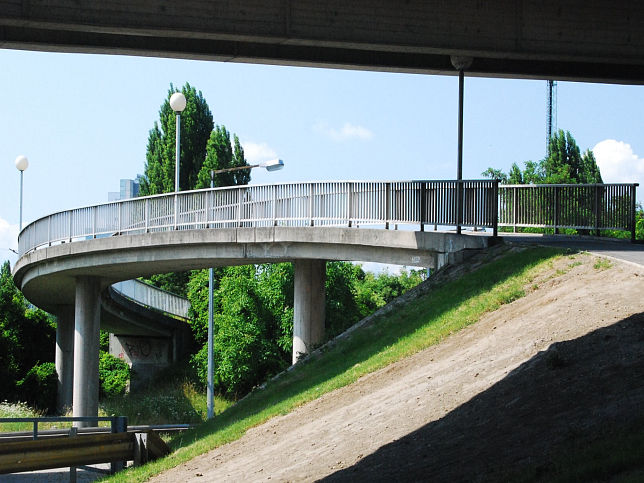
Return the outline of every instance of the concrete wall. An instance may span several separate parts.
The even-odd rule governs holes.
[[[109,343],[109,353],[127,362],[133,371],[130,383],[130,389],[135,390],[143,386],[157,373],[168,366],[172,360],[172,343],[171,339],[140,336],[129,336],[110,334]]]

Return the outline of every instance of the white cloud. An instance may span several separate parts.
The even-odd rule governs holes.
[[[601,172],[603,181],[607,183],[640,183],[638,190],[638,199],[642,198],[641,192],[644,179],[644,159],[635,154],[631,146],[624,142],[611,139],[607,139],[596,144],[592,150],[594,154]]]
[[[343,126],[339,129],[330,126],[325,122],[320,122],[314,125],[314,131],[318,132],[335,141],[341,142],[354,139],[363,140],[369,140],[373,138],[373,133],[367,128],[362,126],[354,125],[346,121]]]
[[[264,143],[243,142],[242,145],[244,151],[244,155],[250,164],[257,164],[268,160],[278,158],[277,153],[271,147]]]

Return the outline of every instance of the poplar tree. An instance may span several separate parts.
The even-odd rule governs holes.
[[[206,156],[206,145],[214,126],[213,117],[209,107],[201,92],[186,82],[181,91],[186,98],[186,109],[181,113],[180,122],[180,190],[194,189],[197,183],[198,174],[202,167]],[[171,95],[178,90],[171,84],[165,100],[161,106],[159,113],[159,120],[149,132],[144,175],[139,177],[140,191],[141,196],[171,192],[175,190],[176,115],[170,106],[169,101]]]

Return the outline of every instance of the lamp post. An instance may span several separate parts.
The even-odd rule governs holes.
[[[461,226],[463,206],[462,164],[463,152],[463,116],[464,94],[464,71],[470,67],[473,61],[472,57],[462,56],[451,56],[450,60],[454,68],[458,71],[459,77],[458,124],[458,142],[457,165],[457,234],[461,234]]]
[[[19,155],[15,160],[15,164],[16,168],[20,171],[20,191],[19,214],[19,230],[22,231],[22,214],[23,208],[22,210],[23,202],[23,175],[24,171],[28,168],[29,163],[27,157],[23,155]]]
[[[209,287],[208,310],[208,333],[207,366],[207,418],[210,419],[214,417],[214,387],[213,374],[214,370],[213,337],[213,287],[214,271],[212,267],[209,270]],[[234,171],[245,170],[249,170],[258,167],[262,167],[270,172],[279,170],[284,167],[284,163],[280,158],[253,165],[242,166],[217,170],[210,170],[210,187],[214,189],[214,178],[215,174]]]
[[[186,97],[180,92],[175,92],[170,98],[170,106],[176,115],[176,146],[175,169],[175,192],[180,191],[179,179],[180,167],[180,122],[181,112],[186,108]]]

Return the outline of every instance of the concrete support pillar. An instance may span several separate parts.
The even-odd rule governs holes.
[[[73,400],[73,416],[98,416],[99,374],[98,370],[100,338],[99,334],[100,320],[100,278],[90,277],[83,276],[76,279],[75,310],[74,361]],[[90,423],[81,423],[76,426],[88,426]]]
[[[303,355],[308,354],[313,346],[322,342],[324,336],[325,314],[325,294],[326,262],[322,260],[299,260],[294,262],[294,317],[293,340],[293,364]]]
[[[55,359],[56,371],[58,376],[57,399],[57,408],[60,413],[64,414],[66,410],[72,407],[73,397],[74,352],[74,337],[75,327],[73,306],[63,306],[57,313],[56,346]]]

